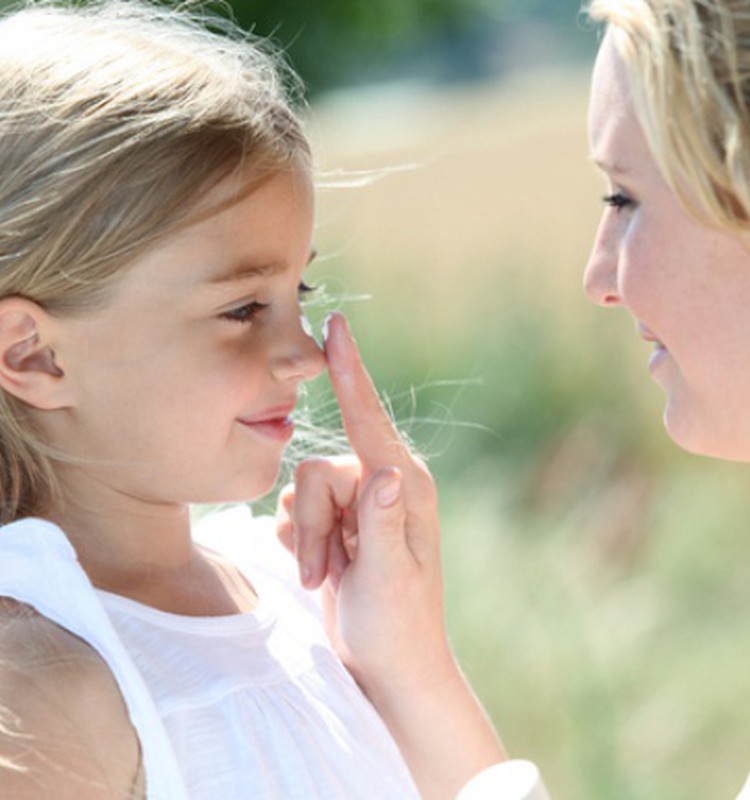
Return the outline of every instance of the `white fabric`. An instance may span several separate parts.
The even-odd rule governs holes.
[[[149,800],[273,800],[282,799],[417,800],[418,795],[407,769],[386,728],[327,643],[316,599],[298,587],[294,562],[281,548],[267,523],[252,519],[247,509],[239,508],[220,513],[199,526],[195,538],[232,559],[257,589],[261,601],[256,613],[223,617],[187,617],[170,614],[92,588],[76,561],[72,550],[57,528],[39,520],[16,523],[0,530],[0,565],[4,576],[8,557],[23,545],[25,577],[15,582],[0,579],[0,592],[30,603],[45,615],[92,643],[107,661],[120,684],[143,747]],[[50,578],[65,560],[56,589],[49,590]],[[40,554],[55,551],[39,571]],[[26,547],[28,532],[37,542]]]
[[[78,563],[73,549],[60,529],[51,523],[37,519],[26,519],[0,528],[0,594],[31,605],[41,614],[78,636],[92,646],[108,664],[119,685],[133,725],[140,739],[149,800],[189,800],[175,756],[154,703],[140,674],[123,646],[86,575]]]
[[[459,793],[456,800],[550,800],[537,768],[532,762],[522,760],[512,760],[489,767],[474,777]]]
[[[746,782],[736,800],[750,800],[750,775]]]

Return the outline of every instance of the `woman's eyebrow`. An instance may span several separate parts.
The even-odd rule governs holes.
[[[632,171],[625,166],[619,163],[610,162],[603,158],[600,158],[591,153],[588,159],[602,171],[614,175],[626,175]]]

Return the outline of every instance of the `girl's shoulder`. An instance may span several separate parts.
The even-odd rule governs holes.
[[[54,797],[63,800],[122,800],[136,798],[140,769],[139,744],[115,680],[103,659],[85,642],[22,603],[6,598],[0,598],[0,796],[28,800]]]

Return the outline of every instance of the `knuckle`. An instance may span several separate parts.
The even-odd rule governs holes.
[[[314,456],[305,459],[296,466],[295,471],[295,483],[309,480],[317,476],[322,472],[327,470],[328,466],[328,460],[323,457],[318,456]]]
[[[360,460],[353,454],[344,454],[342,455],[332,456],[329,460],[331,466],[336,469],[343,469],[345,470],[353,468],[359,468],[360,464]]]

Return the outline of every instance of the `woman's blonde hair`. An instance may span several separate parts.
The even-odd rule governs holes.
[[[591,20],[606,23],[628,71],[637,115],[659,169],[685,206],[711,225],[736,231],[750,231],[750,2],[746,0],[592,0],[587,10]]]
[[[244,163],[261,178],[309,155],[308,143],[288,98],[293,77],[277,57],[262,43],[214,16],[148,4],[140,0],[104,0],[67,6],[44,2],[24,5],[0,21],[0,297],[21,296],[35,301],[52,314],[75,314],[100,303],[120,271],[152,244],[189,221],[198,201],[224,177]],[[40,511],[56,488],[50,453],[34,433],[22,402],[0,391],[0,523]]]

